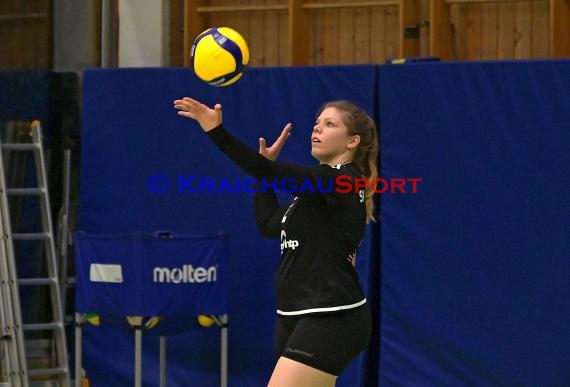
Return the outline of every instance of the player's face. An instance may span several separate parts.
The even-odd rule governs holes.
[[[349,161],[350,153],[348,147],[351,137],[348,133],[348,130],[343,120],[342,112],[332,107],[328,107],[318,117],[314,126],[311,138],[312,149],[311,154],[323,164],[333,165]]]

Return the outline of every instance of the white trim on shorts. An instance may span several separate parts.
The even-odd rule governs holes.
[[[286,316],[299,315],[310,313],[321,312],[326,312],[339,311],[343,310],[352,309],[362,305],[366,303],[366,297],[364,299],[354,304],[346,305],[331,307],[316,308],[308,309],[297,311],[285,311],[277,310],[277,314]]]

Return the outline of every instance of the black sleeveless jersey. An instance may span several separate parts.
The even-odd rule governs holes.
[[[276,298],[278,313],[284,315],[298,315],[312,313],[331,312],[358,307],[366,302],[353,262],[366,227],[366,211],[363,190],[354,190],[354,179],[362,177],[353,163],[335,166],[324,165],[306,166],[273,162],[247,146],[220,125],[207,133],[214,143],[242,169],[259,181],[254,198],[255,220],[262,236],[280,239],[281,259],[276,277]],[[290,192],[294,197],[288,205],[280,207],[275,192],[275,188]]]

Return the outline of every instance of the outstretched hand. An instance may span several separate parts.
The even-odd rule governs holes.
[[[222,107],[220,104],[216,104],[213,109],[198,101],[188,97],[183,98],[174,101],[174,108],[178,110],[178,114],[182,116],[196,120],[204,131],[207,132],[219,126],[222,122]]]
[[[275,161],[282,149],[286,141],[291,134],[292,123],[286,124],[277,140],[269,147],[267,147],[265,138],[259,138],[259,153],[266,158],[270,160]]]

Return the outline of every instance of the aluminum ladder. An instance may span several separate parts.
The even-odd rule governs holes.
[[[3,317],[6,321],[6,328],[2,332],[3,336],[7,334],[4,357],[10,387],[32,387],[36,386],[71,387],[61,290],[61,284],[58,275],[57,261],[47,180],[47,172],[42,141],[42,131],[40,122],[36,120],[31,123],[31,142],[5,143],[0,140],[0,178],[3,244],[1,260],[2,278],[2,303],[4,307]],[[30,188],[6,187],[6,173],[2,159],[5,152],[33,152],[36,170],[37,186]],[[41,215],[41,231],[27,233],[15,233],[11,232],[10,211],[10,201],[13,196],[34,196],[38,198]],[[18,278],[17,264],[20,258],[14,247],[14,241],[42,243],[43,247],[43,258],[39,264],[45,273],[36,278]],[[26,309],[23,298],[19,296],[23,291],[23,287],[34,287],[39,292],[49,287],[47,296],[49,311],[49,321],[23,321],[22,310]],[[39,367],[31,367],[31,348],[39,341],[48,344],[47,364],[42,363]],[[41,336],[42,340],[29,338],[29,336]]]

